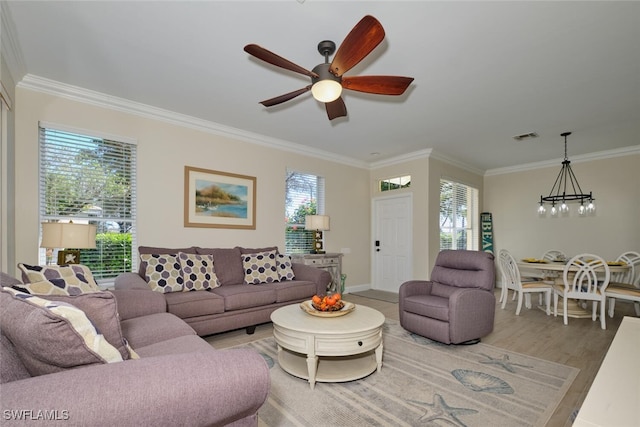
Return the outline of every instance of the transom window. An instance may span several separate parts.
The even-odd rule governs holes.
[[[314,235],[313,230],[305,230],[305,215],[324,214],[324,178],[319,176],[291,170],[287,170],[286,175],[285,225],[285,248],[287,253],[309,253],[315,250],[313,239]]]
[[[411,183],[411,175],[402,176],[381,180],[379,182],[379,191],[383,192],[386,191],[401,189],[410,187]]]
[[[131,142],[123,142],[57,129],[41,123],[39,133],[40,166],[39,205],[41,222],[72,222],[97,225],[96,249],[80,249],[80,262],[90,268],[96,279],[114,278],[120,273],[132,271],[136,263],[132,256],[132,248],[135,244],[136,218],[136,145]],[[40,263],[56,263],[58,248],[41,248]]]
[[[478,193],[477,189],[457,182],[441,179],[440,182],[440,250],[449,249],[456,249],[477,250],[479,230]]]

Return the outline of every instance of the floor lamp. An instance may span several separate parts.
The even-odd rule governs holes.
[[[326,231],[330,229],[330,220],[329,216],[325,215],[306,215],[305,218],[305,229],[310,230],[315,230],[314,235],[313,244],[314,248],[311,253],[324,254],[325,252],[323,249],[323,231]]]
[[[50,249],[59,248],[66,250],[58,250],[58,265],[69,264],[80,264],[80,249],[96,248],[96,226],[89,224],[77,224],[70,221],[69,223],[53,222],[42,223],[42,238],[40,247]],[[73,248],[68,250],[65,248]]]

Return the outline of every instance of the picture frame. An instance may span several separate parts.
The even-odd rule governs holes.
[[[80,264],[80,250],[59,250],[58,253],[57,265]]]
[[[184,173],[184,227],[246,229],[256,229],[256,177],[194,167],[185,166]]]

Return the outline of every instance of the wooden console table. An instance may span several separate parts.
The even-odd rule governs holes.
[[[322,254],[291,254],[292,262],[300,263],[312,266],[329,271],[333,280],[329,285],[327,290],[335,292],[336,291],[344,291],[340,288],[342,269],[342,253],[326,253]]]

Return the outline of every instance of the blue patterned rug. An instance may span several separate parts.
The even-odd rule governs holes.
[[[384,326],[384,349],[382,370],[360,380],[342,383],[316,383],[315,389],[311,390],[307,381],[289,375],[278,366],[276,345],[273,338],[262,339],[242,346],[254,348],[261,353],[270,366],[272,384],[268,400],[258,412],[260,426],[458,426],[544,426],[551,416],[578,373],[578,369],[508,351],[482,343],[468,346],[447,346],[405,331],[396,321],[387,320]]]

